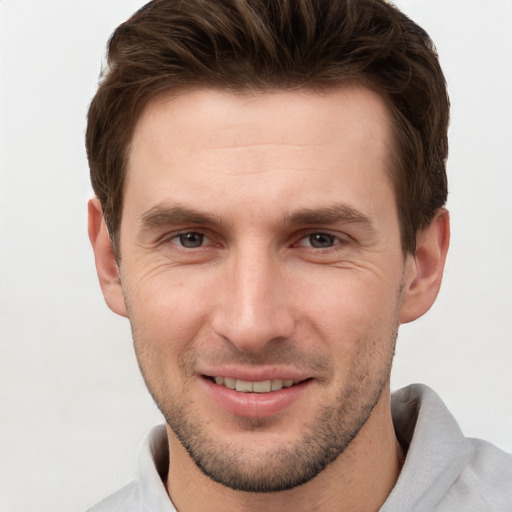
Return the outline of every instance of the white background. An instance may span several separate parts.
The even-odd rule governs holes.
[[[101,296],[86,233],[86,201],[91,194],[83,141],[86,110],[95,88],[107,38],[142,2],[133,0],[0,0],[0,74],[1,78],[0,173],[0,512],[56,512],[82,511],[135,476],[134,455],[142,435],[161,418],[143,386],[132,351],[129,324],[106,309]],[[485,438],[512,452],[512,30],[512,0],[400,0],[397,4],[431,34],[441,55],[453,104],[449,169],[453,238],[443,288],[436,307],[424,318],[401,330],[392,384],[394,388],[413,382],[425,382],[438,391],[460,422],[466,435]]]

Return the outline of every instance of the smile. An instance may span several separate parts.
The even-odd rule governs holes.
[[[217,385],[241,392],[248,393],[267,393],[280,390],[284,388],[288,388],[298,383],[291,379],[284,380],[282,379],[276,379],[253,382],[228,377],[217,376],[211,378]]]

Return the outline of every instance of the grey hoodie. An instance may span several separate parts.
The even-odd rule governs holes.
[[[415,383],[392,394],[392,413],[396,434],[401,444],[408,452],[398,481],[379,512],[512,512],[512,456],[482,440],[465,438],[455,420],[436,393],[426,386]],[[168,458],[167,440],[165,427],[161,425],[154,428],[143,441],[139,449],[137,460],[138,479],[93,507],[89,512],[176,512],[168,496],[160,475],[166,471]]]

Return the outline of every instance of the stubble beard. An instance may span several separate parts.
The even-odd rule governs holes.
[[[171,394],[152,385],[150,376],[145,374],[144,368],[140,365],[144,379],[155,402],[164,416],[166,421],[195,464],[203,473],[214,481],[233,490],[255,493],[269,493],[290,490],[311,480],[343,453],[367,422],[389,381],[398,328],[397,321],[391,339],[370,343],[366,340],[361,340],[361,346],[370,351],[380,343],[387,343],[387,351],[377,372],[371,374],[366,364],[368,356],[360,358],[361,363],[351,370],[347,380],[351,384],[340,390],[332,403],[320,410],[312,420],[304,426],[302,435],[295,441],[267,451],[259,451],[256,457],[239,445],[221,441],[208,431],[205,418],[192,414],[190,403],[186,402],[187,393]],[[241,421],[239,426],[247,431],[265,430],[266,420],[254,418]],[[139,343],[135,341],[136,350]]]
[[[307,424],[301,437],[293,443],[261,454],[257,457],[245,455],[243,447],[220,446],[218,440],[212,438],[200,427],[189,422],[182,409],[178,407],[172,407],[164,413],[167,422],[196,465],[203,473],[214,481],[233,490],[254,493],[269,493],[286,491],[307,483],[320,473],[344,451],[366,423],[381,395],[386,382],[381,382],[363,406],[357,401],[357,389],[352,388],[339,395],[337,407],[325,407],[311,423]],[[257,429],[257,419],[247,423],[248,430],[252,428]]]

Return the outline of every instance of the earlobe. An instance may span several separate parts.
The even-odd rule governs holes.
[[[88,231],[89,237],[94,253],[97,272],[101,288],[106,302],[109,308],[114,312],[122,316],[127,316],[126,307],[123,294],[118,265],[113,250],[112,245],[104,219],[101,205],[98,198],[92,198],[88,204]]]
[[[436,300],[441,284],[450,237],[449,212],[441,207],[428,227],[418,234],[416,254],[407,256],[405,281],[404,285],[402,305],[400,315],[400,323],[407,323],[417,319],[427,312]]]

